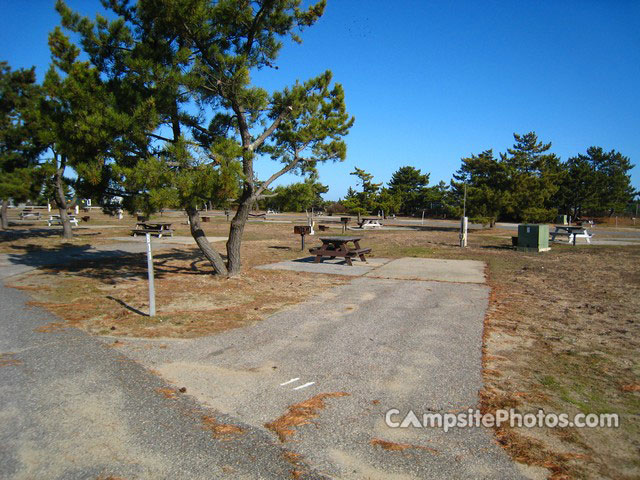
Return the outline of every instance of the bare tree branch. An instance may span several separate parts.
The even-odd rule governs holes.
[[[291,106],[288,106],[281,112],[268,129],[267,129],[249,146],[252,151],[259,147],[275,130],[279,125],[284,118],[293,110]]]
[[[173,143],[176,141],[174,140],[151,133],[148,134],[148,135],[154,138],[165,141]]]
[[[278,171],[274,173],[271,177],[261,184],[254,194],[254,198],[261,195],[268,187],[271,183],[284,174],[292,170],[301,163],[305,161],[305,158],[299,157],[299,153],[307,146],[306,145],[295,151],[294,160]]]

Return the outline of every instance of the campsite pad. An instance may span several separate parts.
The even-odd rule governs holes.
[[[368,258],[366,263],[362,262],[357,259],[353,259],[353,266],[348,266],[343,259],[326,259],[321,263],[314,263],[315,256],[286,261],[260,266],[255,268],[269,270],[285,270],[337,275],[354,276],[361,276],[382,265],[390,261],[390,259],[380,258]]]
[[[411,258],[407,257],[394,260],[382,258],[368,258],[366,263],[354,260],[353,266],[349,266],[341,259],[328,259],[320,263],[313,263],[314,257],[308,257],[300,259],[280,262],[261,266],[255,268],[274,270],[288,270],[305,272],[351,276],[364,276],[372,278],[433,281],[465,283],[485,283],[484,269],[486,265],[481,261],[464,260],[448,260],[421,258]]]
[[[390,262],[366,274],[367,277],[412,280],[423,280],[466,283],[484,283],[485,279],[484,270],[485,266],[484,262],[469,260],[450,260],[419,258],[408,258],[404,257]]]

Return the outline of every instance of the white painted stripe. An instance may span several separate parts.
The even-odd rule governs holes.
[[[299,380],[301,378],[297,377],[285,382],[280,384],[280,386],[284,386]]]
[[[309,382],[307,383],[302,385],[294,388],[293,390],[297,390],[305,388],[314,384],[316,383],[314,382]]]

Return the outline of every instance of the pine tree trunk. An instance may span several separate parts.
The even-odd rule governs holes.
[[[229,237],[227,244],[228,266],[230,276],[238,275],[241,269],[241,252],[240,250],[244,228],[251,208],[251,201],[248,199],[243,199],[234,217],[231,222]]]
[[[8,199],[2,199],[1,213],[0,224],[1,229],[6,230],[7,230],[9,226],[8,223],[8,209],[9,203]]]
[[[228,272],[223,260],[219,253],[215,251],[207,239],[205,234],[201,226],[200,217],[196,208],[187,208],[186,210],[189,220],[191,233],[198,246],[205,257],[211,264],[214,269],[216,274],[227,275]]]
[[[67,202],[64,193],[64,189],[62,181],[62,175],[63,177],[62,169],[58,169],[55,175],[55,180],[54,197],[59,210],[60,218],[63,229],[63,238],[68,239],[74,238],[69,217],[67,213]]]

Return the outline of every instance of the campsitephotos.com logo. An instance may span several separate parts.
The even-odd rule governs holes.
[[[483,413],[477,409],[469,409],[463,412],[455,413],[442,413],[432,412],[424,413],[420,417],[410,410],[404,416],[400,414],[400,410],[394,408],[387,411],[385,415],[385,424],[391,428],[432,428],[441,429],[445,432],[455,428],[470,428],[483,427],[488,428],[499,427],[506,424],[513,428],[598,428],[619,428],[619,415],[614,413],[590,414],[579,413],[572,416],[566,413],[547,413],[540,409],[535,413],[518,413],[514,409],[504,410],[497,410],[493,413]]]

